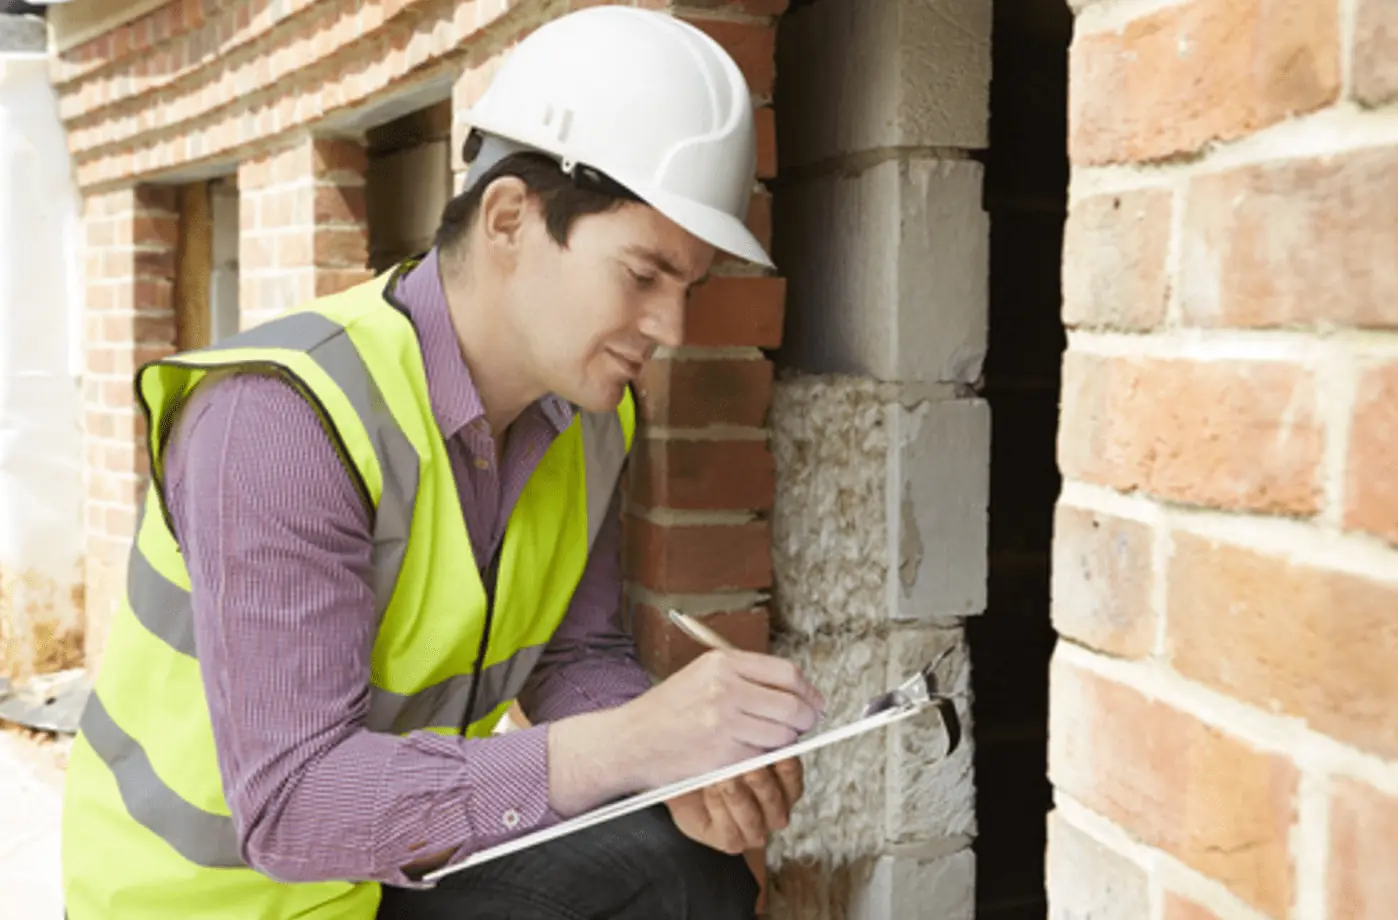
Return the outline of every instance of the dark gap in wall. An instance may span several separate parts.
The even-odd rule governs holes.
[[[984,204],[991,218],[989,348],[982,391],[992,407],[989,600],[986,615],[972,619],[967,627],[974,667],[977,798],[977,916],[983,920],[1028,920],[1047,916],[1044,888],[1045,816],[1052,803],[1047,775],[1048,665],[1054,639],[1048,611],[1053,508],[1060,486],[1055,455],[1061,354],[1066,342],[1061,322],[1060,279],[1062,232],[1067,200],[1067,51],[1072,29],[1072,13],[1062,0],[999,0],[994,17],[989,151],[985,155]]]
[[[369,231],[370,269],[378,274],[400,261],[428,250],[444,207],[452,192],[450,144],[452,112],[449,98],[369,130],[366,135],[367,170],[365,194]]]

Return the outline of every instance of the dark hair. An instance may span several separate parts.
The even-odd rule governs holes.
[[[507,155],[493,166],[466,191],[450,200],[444,209],[434,242],[441,252],[454,252],[465,239],[478,213],[484,189],[495,179],[508,176],[519,178],[533,195],[542,202],[548,234],[561,246],[566,246],[572,225],[580,217],[612,210],[629,201],[639,201],[633,193],[608,178],[579,165],[572,175],[563,172],[558,162],[543,154],[524,152]]]

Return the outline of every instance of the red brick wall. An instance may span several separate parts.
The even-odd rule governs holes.
[[[127,548],[134,531],[136,505],[148,479],[149,469],[144,450],[145,420],[135,401],[131,375],[142,362],[173,352],[175,336],[173,293],[178,222],[176,189],[141,186],[88,197],[85,213],[87,306],[85,322],[84,419],[86,556],[87,658],[95,663],[105,644],[106,626],[118,600],[125,577]]]
[[[1178,3],[1131,0],[1080,6],[1071,57],[1069,144],[1074,170],[1063,266],[1064,316],[1071,338],[1064,360],[1058,458],[1065,480],[1055,526],[1054,621],[1061,638],[1053,666],[1050,770],[1057,792],[1048,874],[1054,915],[1191,920],[1269,917],[1356,920],[1398,917],[1398,625],[1398,334],[1398,71],[1394,67],[1398,17],[1384,0],[1188,0]]]

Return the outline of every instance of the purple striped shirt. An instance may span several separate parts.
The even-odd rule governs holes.
[[[624,703],[651,686],[619,621],[621,582],[616,498],[567,613],[520,698],[535,727],[475,741],[418,732],[403,737],[366,731],[370,654],[378,626],[370,583],[371,523],[354,486],[309,404],[279,380],[246,375],[201,387],[181,414],[166,456],[166,493],[193,587],[194,630],[225,793],[248,864],[282,881],[371,880],[410,886],[401,867],[440,851],[455,850],[455,858],[560,820],[548,805],[546,721]],[[551,441],[571,420],[572,406],[552,395],[529,407],[512,426],[498,470],[495,444],[451,324],[434,251],[399,284],[398,292],[419,334],[434,417],[446,443],[478,569],[490,558],[526,482]]]

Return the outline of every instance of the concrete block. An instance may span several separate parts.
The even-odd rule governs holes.
[[[951,618],[982,612],[986,605],[989,483],[990,407],[984,399],[963,399],[894,404],[886,410],[894,440],[889,454],[887,495],[890,545],[896,547],[897,574],[889,579],[891,615],[900,620]]]
[[[937,670],[939,683],[950,692],[964,695],[957,705],[963,736],[961,746],[949,757],[944,757],[946,738],[940,720],[933,712],[920,715],[890,728],[885,734],[886,754],[885,837],[893,843],[918,843],[976,834],[974,763],[970,703],[966,697],[971,683],[969,652],[962,629],[900,628],[890,634],[887,684],[891,686],[934,661],[942,660]]]
[[[1072,824],[1057,811],[1049,815],[1049,840],[1047,867],[1050,920],[1137,920],[1151,916],[1147,877],[1143,868],[1102,844]]]
[[[935,918],[939,920],[975,920],[975,856],[970,849],[929,859],[921,859],[905,856],[885,856],[877,860],[867,878],[856,881],[848,912],[848,920],[902,920],[916,917]]]
[[[773,838],[768,854],[771,866],[804,861],[831,868],[883,853],[893,845],[966,839],[975,833],[972,743],[969,738],[969,706],[958,707],[968,736],[956,754],[943,761],[944,737],[935,714],[920,715],[897,726],[833,745],[804,756],[806,794],[793,812],[789,827]],[[827,698],[827,725],[839,725],[851,720],[868,699],[951,649],[937,671],[949,686],[964,692],[969,685],[969,659],[962,630],[907,626],[894,628],[839,629],[817,637],[779,636],[773,646],[776,653],[796,662]]]
[[[896,159],[880,163],[855,174],[827,174],[804,180],[781,190],[774,199],[775,259],[788,279],[787,321],[781,363],[809,372],[865,374],[885,381],[971,383],[980,377],[987,346],[988,274],[988,218],[981,205],[983,166],[970,160]]]
[[[848,154],[894,147],[985,147],[988,142],[988,118],[992,0],[824,0],[802,7],[783,18],[778,36],[776,105],[778,113],[778,149],[783,167],[818,162]]]
[[[778,630],[807,635],[838,629],[865,632],[889,621],[942,621],[980,612],[985,606],[989,447],[989,407],[983,400],[924,400],[905,405],[903,389],[864,378],[790,375],[776,385],[771,415],[772,449],[777,469],[772,528]]]

